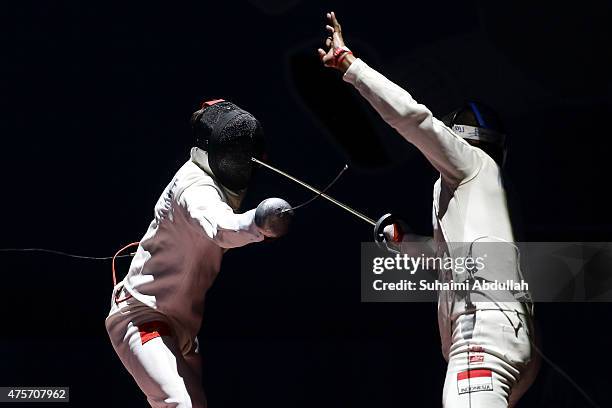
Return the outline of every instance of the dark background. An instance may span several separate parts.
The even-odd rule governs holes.
[[[144,3],[70,2],[13,2],[0,5],[1,48],[0,67],[0,174],[3,184],[0,247],[43,247],[96,256],[112,255],[121,245],[140,239],[151,219],[153,206],[164,187],[186,158],[191,141],[188,119],[202,100],[224,97],[257,115],[266,130],[270,162],[321,187],[346,163],[352,167],[331,192],[375,219],[387,211],[400,212],[417,232],[431,233],[431,188],[436,175],[419,153],[391,131],[335,72],[322,69],[315,53],[325,36],[324,13],[333,8],[342,22],[348,45],[371,65],[411,92],[440,117],[469,97],[496,107],[507,125],[511,145],[506,168],[509,197],[517,238],[524,241],[611,241],[612,217],[608,200],[610,152],[609,8],[604,2],[557,2],[555,7],[507,2],[344,2],[255,0],[239,2]],[[298,212],[290,235],[280,241],[231,251],[209,296],[202,334],[206,391],[211,407],[281,406],[285,407],[440,406],[445,364],[439,349],[435,304],[360,304],[359,277],[360,242],[371,239],[370,226],[321,200]],[[87,261],[42,254],[0,253],[2,323],[0,327],[0,386],[71,386],[71,406],[145,406],[144,397],[115,356],[102,324],[110,305],[111,274],[109,261]],[[610,406],[610,304],[541,304],[536,311],[546,353],[602,406]],[[546,364],[520,407],[582,407],[587,405],[574,388]],[[308,192],[273,174],[261,170],[246,202],[250,208],[267,196],[281,196],[296,204],[310,197]]]

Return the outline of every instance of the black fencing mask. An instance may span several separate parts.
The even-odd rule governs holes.
[[[248,185],[253,172],[253,163],[251,158],[261,159],[263,154],[263,132],[259,121],[252,115],[230,102],[222,100],[218,100],[204,103],[201,110],[195,113],[191,120],[196,140],[196,146],[208,152],[208,164],[218,182],[230,190],[237,191],[245,189]]]

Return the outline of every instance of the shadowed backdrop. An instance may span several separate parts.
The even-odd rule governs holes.
[[[221,97],[233,101],[259,118],[265,130],[270,162],[316,186],[325,186],[346,162],[351,168],[329,193],[375,219],[387,212],[399,212],[418,233],[431,233],[431,190],[436,174],[419,152],[397,136],[337,73],[322,68],[315,53],[325,37],[324,12],[335,10],[343,26],[346,41],[356,54],[410,92],[440,117],[469,97],[497,108],[508,129],[510,147],[506,171],[509,197],[517,238],[524,241],[611,241],[612,223],[607,195],[610,102],[608,8],[603,5],[528,5],[476,1],[399,3],[384,0],[368,5],[345,1],[253,0],[238,2],[133,3],[79,2],[18,2],[1,5],[2,57],[0,65],[0,176],[3,181],[1,247],[42,247],[95,256],[110,256],[122,245],[140,239],[150,221],[159,194],[188,156],[191,139],[189,116],[203,100]],[[435,304],[360,304],[359,276],[360,242],[372,238],[370,226],[320,199],[297,213],[291,234],[277,242],[230,251],[208,297],[201,339],[204,358],[205,386],[211,407],[279,406],[288,407],[440,406],[445,364],[440,352]],[[111,281],[110,262],[78,260],[40,254],[0,253],[2,280],[0,343],[0,386],[71,386],[71,406],[145,406],[144,398],[115,355],[102,325],[110,304]],[[609,317],[612,307],[607,304],[545,304],[536,311],[545,351],[603,406],[610,405]],[[563,378],[544,365],[538,380],[519,405],[525,407],[583,407],[585,403]],[[244,206],[252,207],[265,197],[280,196],[297,205],[312,195],[274,174],[260,170]],[[128,261],[118,262],[121,276],[127,271]]]

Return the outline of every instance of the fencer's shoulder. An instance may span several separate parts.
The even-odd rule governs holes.
[[[223,197],[221,190],[212,177],[193,162],[188,160],[177,172],[174,179],[174,184],[176,189],[175,193],[175,197],[180,198],[183,192],[187,190],[199,187],[204,188],[209,188],[218,192],[220,197]]]
[[[176,172],[175,178],[178,184],[191,184],[195,183],[207,185],[215,185],[213,178],[207,173],[190,160],[189,160]]]
[[[481,149],[475,148],[475,150],[479,157],[482,164],[483,171],[482,172],[482,176],[490,176],[499,177],[501,174],[501,169],[500,167],[491,156]]]
[[[462,180],[456,185],[450,183],[448,184],[454,188],[469,188],[468,186],[479,183],[483,183],[488,184],[491,179],[497,181],[501,176],[501,171],[498,165],[486,152],[479,148],[471,145],[463,140],[461,140],[469,146],[469,152],[473,155],[475,162],[475,168],[472,174]]]

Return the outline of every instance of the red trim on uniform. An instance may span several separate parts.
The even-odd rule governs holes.
[[[486,377],[492,377],[492,373],[491,370],[481,369],[477,370],[470,370],[458,373],[457,376],[457,380],[464,380],[469,378]]]
[[[392,241],[398,243],[398,242],[402,242],[404,234],[399,225],[400,224],[393,224],[393,236]]]
[[[163,336],[171,336],[171,331],[169,327],[165,322],[161,321],[153,321],[147,322],[138,325],[138,327],[141,339],[142,345],[155,338]]]
[[[118,304],[128,300],[129,299],[133,297],[131,294],[129,294],[122,298],[119,298],[119,294],[118,292],[115,301],[115,303]]]
[[[222,99],[215,99],[217,100],[206,101],[202,103],[201,108],[208,107],[220,102],[224,102],[226,100]]]

